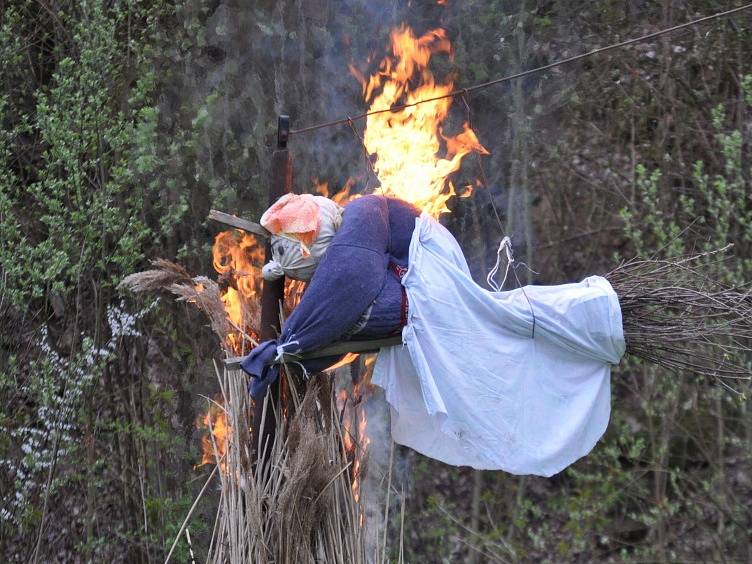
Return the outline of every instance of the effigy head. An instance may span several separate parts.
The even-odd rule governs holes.
[[[260,224],[271,232],[272,260],[265,265],[262,270],[263,277],[267,280],[273,280],[285,276],[294,279],[307,281],[312,277],[320,259],[328,247],[341,222],[343,208],[327,198],[308,194],[285,194],[263,214]]]

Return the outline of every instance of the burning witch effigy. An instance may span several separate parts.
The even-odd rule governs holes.
[[[326,198],[307,194],[282,196],[260,219],[271,235],[272,260],[263,267],[266,280],[282,277],[305,281],[308,287],[277,338],[259,344],[240,364],[252,376],[250,391],[261,398],[283,360],[296,362],[309,373],[336,363],[337,358],[304,359],[305,355],[337,342],[401,336],[400,344],[380,349],[371,382],[383,388],[390,408],[393,440],[446,463],[550,477],[589,452],[605,431],[610,415],[610,370],[627,352],[673,370],[691,371],[724,382],[749,376],[743,357],[752,334],[752,301],[746,292],[714,282],[701,269],[705,255],[668,261],[634,259],[603,276],[591,276],[578,283],[553,286],[530,285],[503,292],[489,275],[490,291],[474,283],[461,249],[450,233],[435,220],[454,191],[447,179],[466,154],[486,152],[467,122],[457,137],[444,137],[439,126],[452,100],[440,99],[412,107],[409,103],[451,93],[452,85],[437,85],[424,66],[431,53],[450,51],[451,46],[441,29],[416,39],[408,28],[399,28],[392,33],[393,58],[386,57],[375,75],[360,78],[371,110],[380,111],[404,100],[408,108],[369,115],[363,140],[369,153],[377,155],[374,167],[383,191],[352,200],[344,208]],[[499,248],[499,258],[514,261],[508,237]],[[446,156],[437,158],[440,137],[446,138]],[[421,76],[419,88],[409,90],[409,77]]]
[[[359,418],[345,410],[359,402],[337,402],[326,376],[307,383],[307,377],[349,360],[348,343],[374,342],[379,350],[369,382],[382,388],[390,408],[392,440],[445,463],[551,477],[589,452],[604,433],[610,417],[610,370],[629,354],[676,371],[690,371],[726,384],[749,376],[744,357],[752,351],[752,299],[746,290],[729,287],[705,274],[708,253],[671,260],[633,259],[600,276],[555,286],[528,285],[505,291],[492,277],[507,259],[507,274],[516,267],[509,238],[503,238],[487,290],[473,280],[458,242],[437,220],[456,191],[449,178],[467,155],[487,152],[467,122],[456,136],[446,135],[441,125],[450,108],[453,83],[438,83],[427,68],[431,55],[452,50],[443,29],[417,37],[404,25],[392,31],[392,53],[368,79],[352,69],[361,82],[370,111],[362,141],[381,187],[376,193],[335,198],[289,193],[272,204],[259,221],[270,237],[271,260],[262,265],[263,247],[251,234],[235,230],[220,234],[215,243],[215,268],[221,273],[219,284],[202,276],[193,278],[177,266],[162,260],[155,270],[131,276],[125,283],[138,291],[165,288],[205,310],[230,356],[238,356],[249,380],[228,369],[221,378],[228,422],[207,418],[215,461],[222,465],[222,504],[212,561],[365,561],[356,474],[367,442],[361,430],[343,429],[343,422]],[[259,293],[264,282],[286,279],[282,330],[276,338],[261,339]],[[248,443],[262,421],[251,417],[251,399],[266,412],[275,411],[277,435],[255,453]],[[266,389],[281,378],[285,385],[273,402]],[[212,430],[222,427],[222,445]]]

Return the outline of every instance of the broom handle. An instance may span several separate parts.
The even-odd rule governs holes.
[[[284,354],[280,363],[309,360],[319,358],[331,356],[341,356],[348,353],[371,353],[378,352],[381,348],[395,346],[402,344],[402,337],[398,335],[393,337],[363,341],[355,341],[339,342],[320,349],[299,355],[289,354]],[[240,363],[244,357],[229,357],[224,362],[225,367],[230,370],[240,369]]]

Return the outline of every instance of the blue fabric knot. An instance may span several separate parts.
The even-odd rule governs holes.
[[[240,366],[244,371],[252,377],[249,386],[249,393],[255,399],[263,397],[269,385],[273,383],[278,377],[279,372],[277,366],[272,364],[277,352],[277,340],[270,340],[262,343],[251,351],[241,362]]]

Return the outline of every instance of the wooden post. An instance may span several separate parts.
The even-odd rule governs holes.
[[[287,147],[290,125],[289,117],[283,115],[278,117],[278,132],[277,147],[272,156],[268,201],[270,205],[283,195],[292,191],[292,156]],[[261,341],[277,338],[281,331],[279,311],[281,302],[284,298],[285,277],[272,281],[263,280],[261,300],[261,314],[260,335]],[[280,378],[267,389],[270,404],[263,422],[263,433],[258,433],[262,426],[264,398],[257,398],[254,404],[253,423],[253,452],[257,460],[262,447],[268,453],[276,433],[275,419],[272,406],[278,407],[280,395]],[[271,260],[271,241],[267,240],[265,248],[265,261]]]

